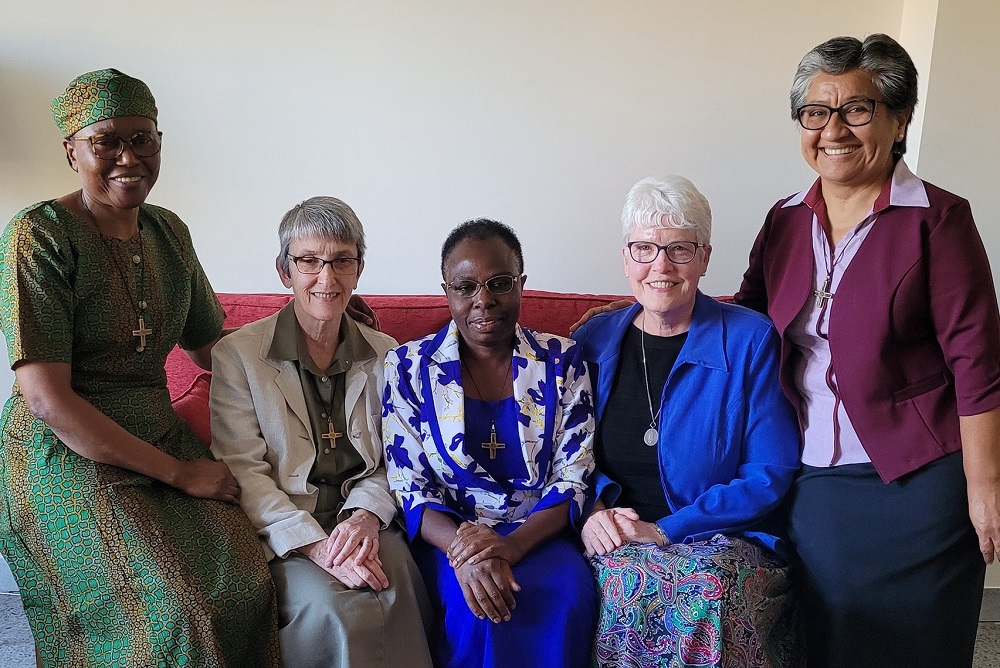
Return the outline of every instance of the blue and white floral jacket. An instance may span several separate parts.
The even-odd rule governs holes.
[[[517,327],[512,363],[513,391],[519,410],[518,425],[527,478],[504,481],[495,480],[471,457],[464,444],[464,398],[457,326],[453,322],[437,333],[401,346],[387,354],[383,406],[383,434],[389,483],[402,508],[411,540],[418,532],[424,507],[496,527],[521,524],[533,511],[551,507],[570,499],[570,521],[576,521],[583,507],[588,479],[593,467],[594,406],[589,376],[577,345],[569,339]]]

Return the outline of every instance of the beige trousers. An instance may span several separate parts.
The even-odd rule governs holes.
[[[356,590],[347,587],[307,558],[292,552],[287,559],[274,558],[269,564],[278,598],[279,634],[282,658],[285,668],[375,668],[428,667],[432,665],[426,637],[433,625],[433,612],[420,574],[413,560],[403,534],[397,527],[393,526],[379,533],[379,556],[390,585],[378,593],[368,587]]]

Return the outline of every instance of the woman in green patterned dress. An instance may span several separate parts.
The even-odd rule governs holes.
[[[53,103],[53,116],[62,132],[69,165],[80,174],[82,190],[24,209],[8,224],[0,243],[0,317],[16,382],[0,423],[0,547],[17,580],[41,662],[47,666],[279,666],[273,593],[268,569],[253,530],[236,503],[240,490],[226,465],[211,459],[206,447],[170,408],[163,362],[178,341],[197,364],[209,368],[211,347],[222,335],[223,313],[194,253],[188,229],[172,212],[144,203],[158,175],[160,141],[154,100],[145,84],[113,69],[78,76]]]

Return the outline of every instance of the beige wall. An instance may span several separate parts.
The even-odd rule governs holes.
[[[978,226],[991,257],[995,285],[1000,277],[1000,187],[1000,135],[992,129],[992,110],[1000,109],[1000,90],[995,75],[1000,71],[1000,46],[995,33],[1000,24],[1000,4],[990,0],[971,0],[965,3],[943,0],[939,5],[934,38],[934,53],[928,78],[929,91],[926,104],[920,163],[920,176],[948,189],[960,193],[970,201]],[[987,572],[987,587],[1000,587],[1000,566],[993,566]]]
[[[282,291],[272,271],[277,220],[289,206],[313,194],[337,195],[353,205],[366,226],[371,250],[360,290],[372,293],[436,292],[439,245],[449,228],[469,217],[492,216],[514,225],[524,241],[530,288],[622,293],[617,220],[624,194],[638,177],[671,173],[687,175],[709,196],[715,215],[713,263],[701,286],[709,293],[730,293],[737,287],[749,247],[766,210],[776,199],[804,187],[813,179],[798,153],[797,131],[787,115],[787,88],[799,57],[830,35],[884,32],[900,37],[921,63],[953,60],[948,106],[937,107],[933,78],[928,95],[925,144],[919,155],[919,171],[971,198],[984,228],[997,226],[985,217],[995,192],[969,190],[986,180],[976,172],[989,169],[988,151],[950,150],[951,133],[970,145],[978,125],[957,102],[979,99],[984,85],[961,76],[967,52],[993,54],[980,13],[997,11],[985,0],[980,8],[945,11],[935,33],[936,0],[847,0],[804,7],[794,0],[689,2],[680,0],[430,2],[305,0],[284,5],[256,0],[138,2],[123,11],[119,3],[39,1],[21,4],[0,22],[0,219],[8,220],[20,207],[76,189],[75,175],[65,166],[57,131],[48,117],[48,103],[75,74],[112,65],[147,81],[158,98],[165,141],[161,178],[150,200],[174,210],[189,223],[207,273],[220,291]],[[1000,267],[1000,238],[987,240],[995,265]],[[956,179],[945,165],[960,159],[966,171]],[[5,394],[13,375],[0,368],[0,395]]]

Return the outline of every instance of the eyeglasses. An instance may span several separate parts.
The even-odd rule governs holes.
[[[361,258],[355,257],[339,257],[329,260],[324,259],[313,256],[292,256],[287,256],[293,261],[298,271],[303,274],[317,274],[321,273],[325,266],[329,264],[332,268],[335,274],[344,275],[348,275],[355,274],[360,266]]]
[[[835,112],[843,123],[852,127],[864,126],[872,121],[877,103],[875,99],[859,99],[847,103],[836,108],[820,104],[810,104],[799,107],[796,111],[797,119],[803,128],[809,130],[820,130],[826,127]]]
[[[99,158],[107,160],[114,160],[122,155],[125,146],[127,143],[136,157],[152,157],[161,151],[161,142],[162,132],[151,133],[147,132],[139,132],[127,139],[114,134],[96,134],[85,137],[73,137],[72,141],[89,141],[93,154]]]
[[[471,280],[461,280],[446,284],[442,284],[442,287],[452,291],[456,296],[463,298],[471,298],[477,295],[484,286],[491,294],[496,295],[505,294],[511,292],[516,284],[525,276],[499,275],[489,279],[483,283]]]
[[[645,264],[654,262],[662,250],[665,254],[669,261],[675,264],[686,264],[691,262],[695,257],[698,248],[708,245],[687,241],[679,241],[664,245],[646,241],[632,241],[627,244],[630,255],[634,261]]]

